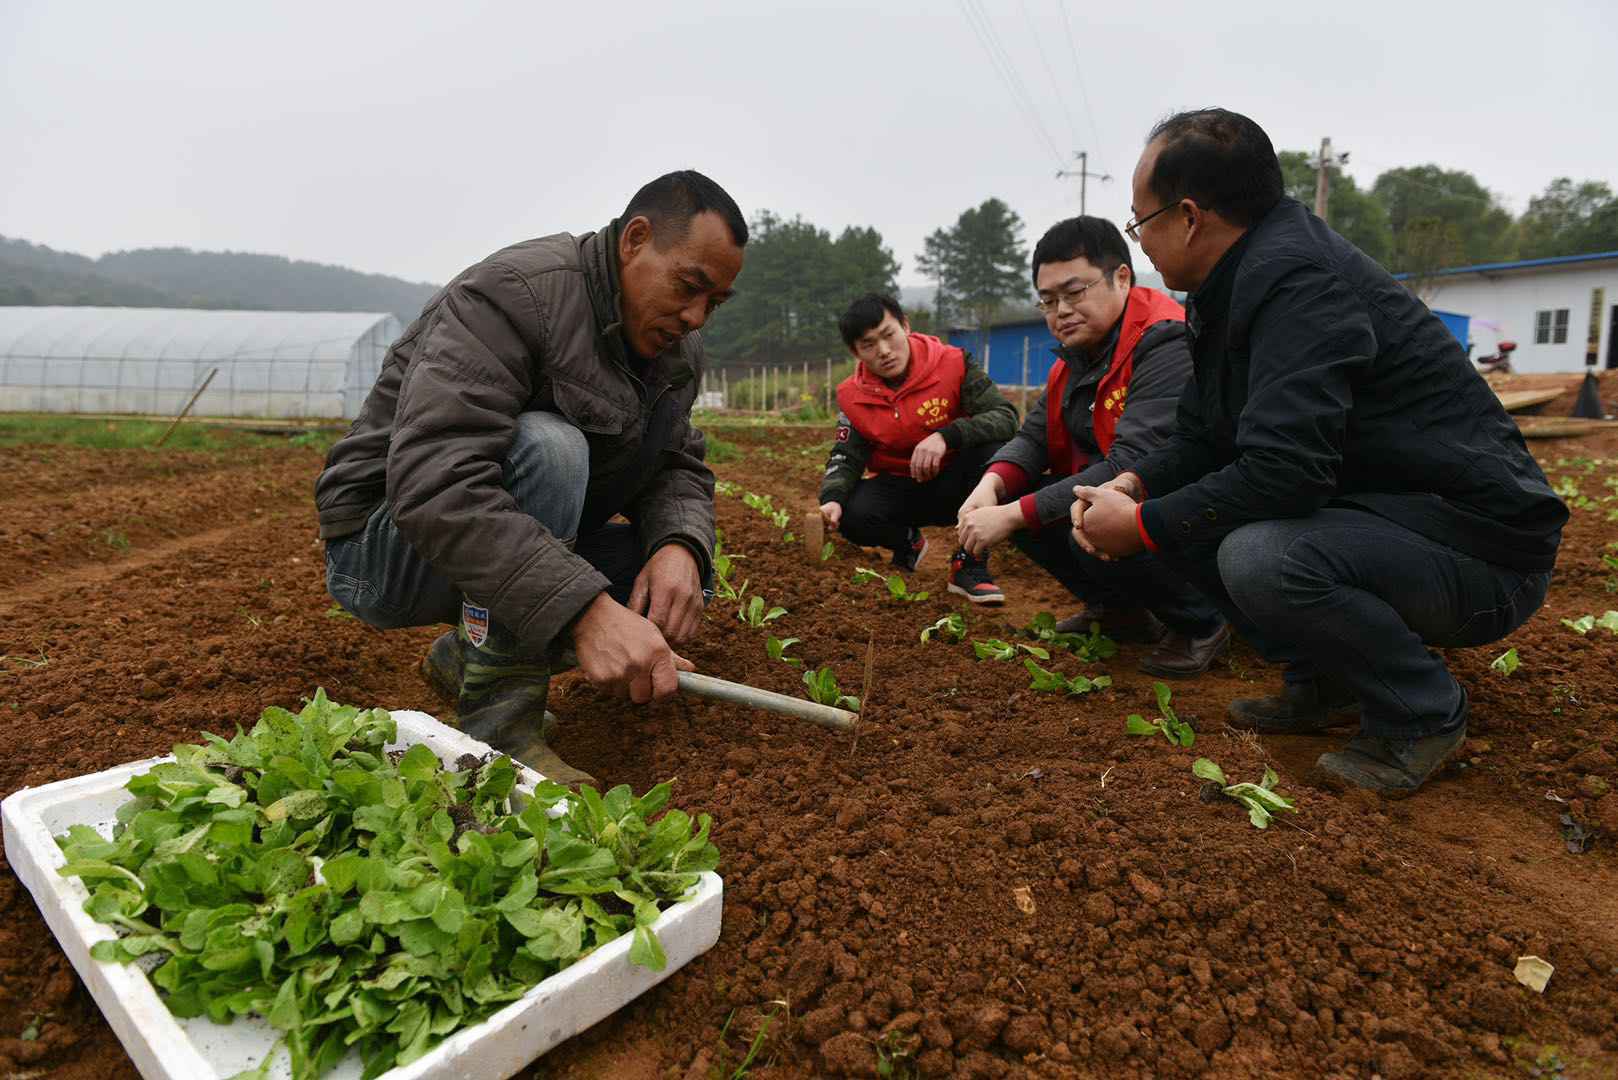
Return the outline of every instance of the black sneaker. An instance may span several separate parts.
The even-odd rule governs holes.
[[[1434,774],[1466,738],[1469,704],[1463,688],[1459,721],[1448,731],[1423,738],[1405,739],[1361,735],[1351,739],[1344,750],[1322,754],[1317,760],[1317,766],[1324,771],[1353,785],[1371,790],[1391,799],[1404,798],[1414,793]]]
[[[986,558],[976,559],[959,549],[951,560],[951,573],[948,584],[948,592],[966,597],[973,604],[998,605],[1004,603],[1005,597],[1003,591],[996,585],[988,571]]]
[[[906,547],[893,550],[892,562],[894,566],[907,573],[915,571],[928,551],[929,543],[919,528],[913,526],[908,529]]]

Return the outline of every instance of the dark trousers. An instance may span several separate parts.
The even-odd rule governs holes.
[[[1003,442],[967,447],[958,452],[933,480],[921,484],[908,476],[881,474],[860,480],[843,504],[840,532],[850,542],[865,547],[883,547],[896,551],[908,547],[908,530],[913,527],[955,525],[960,504],[969,496]]]
[[[1251,523],[1228,535],[1212,556],[1163,558],[1207,593],[1236,627],[1268,660],[1288,662],[1287,681],[1296,682],[1330,676],[1346,684],[1362,704],[1362,733],[1379,737],[1418,738],[1452,729],[1458,718],[1465,696],[1441,659],[1428,646],[1475,646],[1497,641],[1522,624],[1544,602],[1551,572],[1526,573],[1483,561],[1426,538],[1384,518],[1357,509],[1327,508],[1307,517]]]
[[[1208,597],[1154,555],[1145,554],[1114,561],[1101,560],[1083,551],[1073,540],[1070,528],[1056,522],[1037,531],[1020,530],[1013,534],[1013,543],[1033,561],[1060,582],[1081,601],[1117,608],[1145,607],[1171,629],[1195,637],[1207,636],[1223,622],[1221,614]]]

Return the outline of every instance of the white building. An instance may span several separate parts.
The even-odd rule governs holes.
[[[199,416],[338,419],[354,417],[377,376],[386,351],[403,330],[396,316],[384,313],[243,311],[188,309],[0,306],[0,412],[119,413],[173,415],[217,368],[193,410]]]
[[[1511,365],[1519,373],[1581,372],[1587,368],[1618,369],[1618,251],[1603,252],[1451,268],[1434,273],[1419,291],[1430,307],[1442,316],[1464,343],[1470,342],[1473,360],[1494,353],[1500,339],[1517,342]],[[1450,315],[1467,317],[1464,323]]]

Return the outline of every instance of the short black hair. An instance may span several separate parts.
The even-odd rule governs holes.
[[[1134,273],[1130,250],[1120,230],[1109,220],[1093,216],[1079,216],[1060,221],[1045,232],[1034,248],[1031,270],[1036,288],[1038,272],[1042,264],[1070,261],[1082,257],[1102,271],[1110,282],[1118,266],[1128,266]]]
[[[1261,220],[1284,196],[1283,176],[1272,142],[1260,126],[1246,116],[1218,107],[1177,113],[1159,122],[1151,131],[1146,143],[1161,140],[1162,144],[1147,186],[1165,204],[1188,197],[1205,210],[1213,210],[1232,223],[1246,229]]]
[[[906,317],[898,301],[889,294],[871,292],[853,300],[839,319],[839,331],[846,345],[852,349],[858,339],[881,324],[886,315],[890,314],[903,325]]]
[[[739,247],[745,246],[748,239],[748,227],[740,209],[732,197],[717,182],[694,170],[681,170],[663,175],[643,186],[631,199],[620,220],[626,223],[634,217],[643,216],[651,222],[655,242],[661,248],[684,239],[695,216],[704,212],[718,213],[726,224],[734,242]]]

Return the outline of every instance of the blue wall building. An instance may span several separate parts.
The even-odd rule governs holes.
[[[1028,352],[1028,386],[1043,386],[1056,356],[1057,341],[1049,331],[1043,317],[1036,313],[1029,317],[1013,316],[991,325],[986,331],[978,329],[951,329],[948,334],[949,343],[967,350],[978,364],[985,365],[990,376],[997,384],[1004,386],[1018,386],[1023,384],[1023,347],[1026,339]]]

